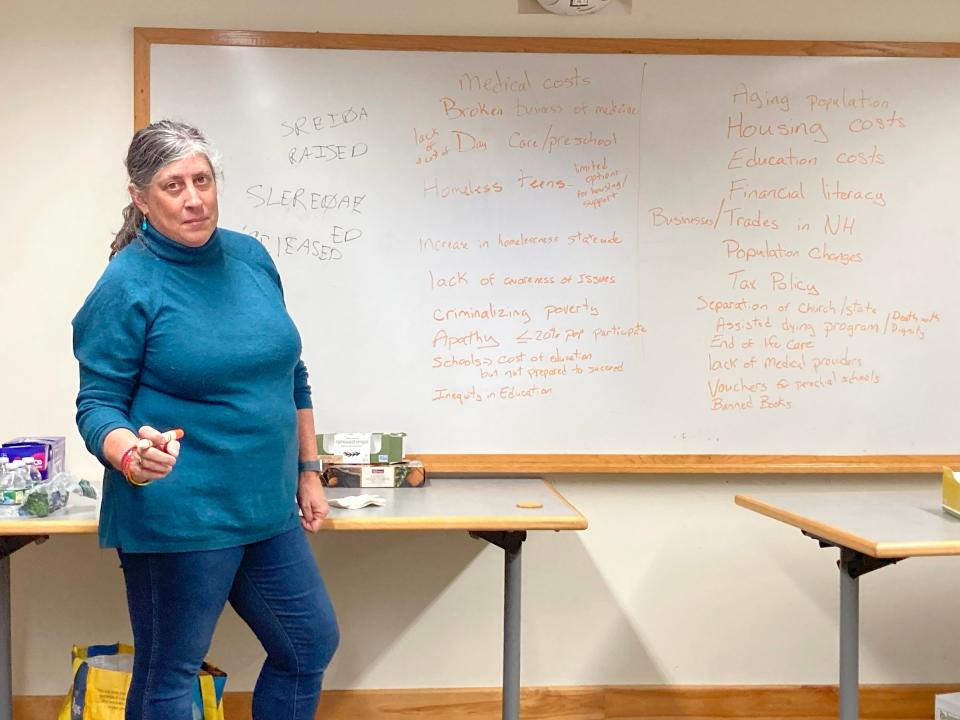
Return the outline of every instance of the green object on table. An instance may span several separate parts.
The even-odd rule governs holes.
[[[97,492],[86,478],[79,481],[80,494],[84,497],[95,499],[97,498]]]
[[[40,489],[29,494],[24,501],[19,511],[20,515],[30,515],[38,517],[44,517],[50,514],[51,510],[50,495],[45,489]]]

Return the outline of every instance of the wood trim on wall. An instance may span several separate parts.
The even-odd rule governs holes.
[[[350,34],[176,28],[134,27],[134,130],[149,124],[150,50],[152,44],[179,45],[220,45],[229,46],[423,51],[636,54],[721,55],[960,58],[960,43],[927,42],[809,41],[766,40],[533,37],[445,36],[412,35]]]
[[[741,39],[700,39],[624,38],[433,35],[357,34],[175,28],[135,27],[134,35],[149,43],[167,44],[349,49],[492,52],[677,54],[698,55],[823,56],[920,57],[960,57],[960,42],[828,41]]]
[[[556,473],[591,474],[692,474],[699,473],[744,474],[760,473],[793,474],[830,473],[847,474],[940,473],[943,467],[960,467],[960,455],[862,455],[852,456],[802,455],[732,455],[550,454],[410,454],[408,458],[422,461],[428,473],[528,473],[533,474]]]
[[[671,720],[827,720],[837,717],[838,699],[836,686],[595,686],[524,688],[521,694],[521,714],[524,720]],[[501,716],[500,690],[492,688],[468,688],[464,689],[346,690],[325,691],[316,720],[499,720]],[[878,685],[861,687],[861,718],[883,720],[931,720],[934,710],[934,694],[960,691],[960,685]],[[14,700],[14,716],[19,720],[48,720],[56,716],[63,698],[52,696],[16,696]],[[231,720],[252,720],[250,708],[251,693],[227,692],[224,697],[224,715]]]

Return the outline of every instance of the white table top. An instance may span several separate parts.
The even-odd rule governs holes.
[[[357,510],[332,509],[324,524],[324,530],[469,530],[473,531],[508,530],[578,530],[587,528],[587,520],[548,483],[542,479],[473,478],[469,479],[431,479],[423,488],[325,488],[328,498],[360,494],[378,494],[388,502],[382,507],[368,507]],[[100,506],[94,501],[73,496],[66,508],[47,518],[0,517],[0,535],[40,535],[96,533]],[[541,508],[519,508],[518,503],[541,504]]]
[[[900,491],[846,492],[808,492],[772,493],[755,496],[737,495],[735,501],[738,505],[786,523],[830,542],[874,557],[883,558],[960,554],[960,520],[942,511],[939,490],[934,492]]]
[[[326,488],[328,498],[364,493],[377,494],[386,499],[384,507],[369,507],[354,511],[332,508],[323,528],[364,530],[433,529],[494,530],[581,530],[587,527],[587,520],[544,480],[534,478],[520,479],[498,478],[494,479],[450,479],[430,480],[425,488]],[[520,508],[517,503],[541,504],[541,508]]]

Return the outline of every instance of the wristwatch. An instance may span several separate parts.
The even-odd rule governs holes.
[[[314,471],[320,473],[322,472],[322,465],[321,460],[314,460],[298,461],[298,472]]]

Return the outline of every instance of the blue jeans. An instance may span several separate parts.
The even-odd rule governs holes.
[[[135,647],[133,674],[126,705],[126,720],[191,720],[192,694],[198,670],[209,648],[216,623],[227,601],[251,628],[268,654],[253,692],[253,720],[314,720],[324,672],[339,642],[339,633],[334,612],[303,529],[298,528],[255,544],[219,550],[175,553],[119,553],[124,575]]]

